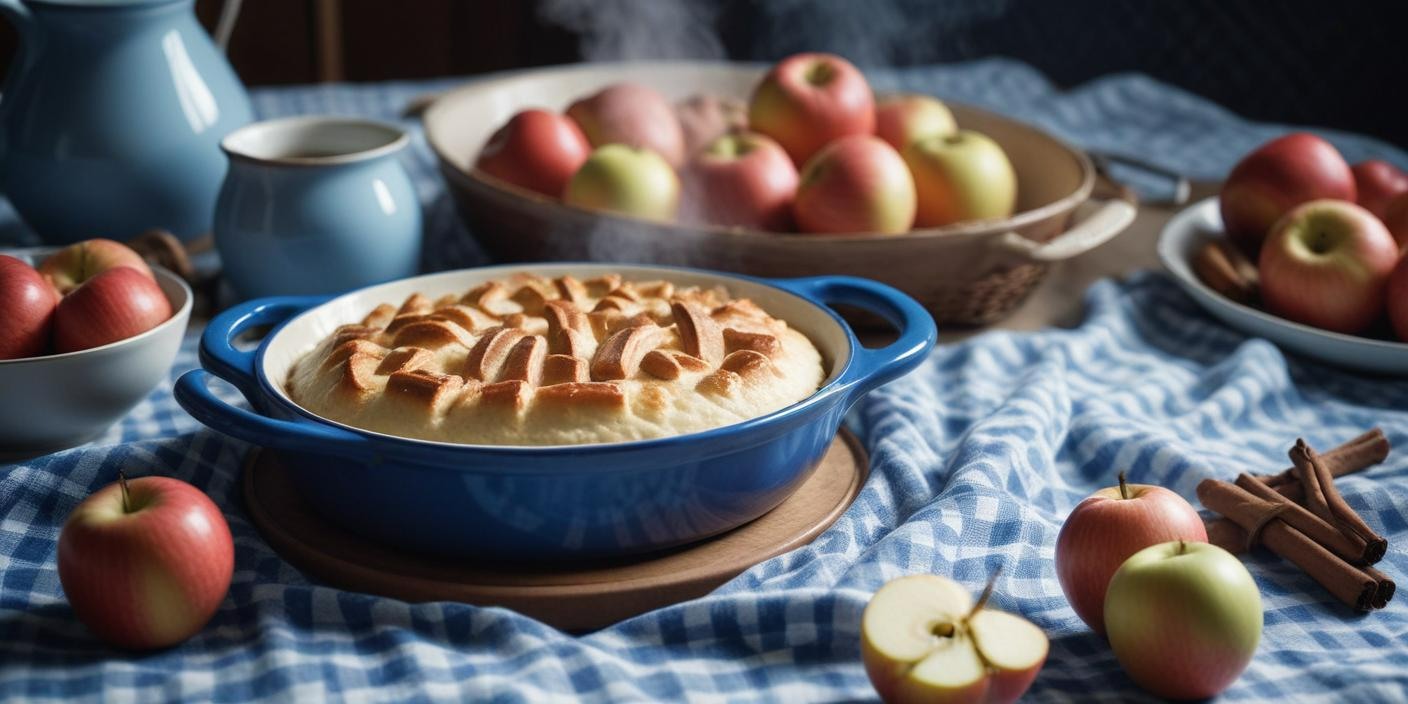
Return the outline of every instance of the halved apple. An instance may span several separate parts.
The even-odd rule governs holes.
[[[1048,650],[1048,639],[1039,628],[1018,616],[985,608],[992,583],[975,605],[971,596],[957,581],[934,575],[912,575],[892,580],[877,591],[864,612],[862,623],[862,657],[868,675],[883,701],[893,704],[911,702],[957,702],[994,703],[1015,701],[1030,685],[1044,663]]]

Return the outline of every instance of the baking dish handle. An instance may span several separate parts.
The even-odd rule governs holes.
[[[855,350],[855,356],[838,382],[848,395],[848,405],[870,391],[913,370],[926,358],[937,340],[937,329],[930,314],[914,299],[893,287],[863,278],[844,276],[822,276],[807,278],[776,280],[772,283],[823,305],[840,304],[855,306],[879,315],[894,325],[899,332],[898,339],[886,346],[874,349],[863,348],[851,330],[847,329]]]
[[[178,403],[193,417],[211,429],[260,446],[286,450],[338,456],[367,461],[370,456],[369,440],[361,435],[328,425],[311,422],[294,422],[267,417],[246,409],[229,404],[215,395],[209,388],[209,380],[216,375],[204,369],[194,369],[183,374],[174,385],[173,394]]]
[[[1104,201],[1090,214],[1063,233],[1048,242],[1042,243],[1031,240],[1015,232],[1007,232],[998,241],[1003,250],[1021,260],[1036,263],[1052,263],[1066,260],[1087,252],[1112,239],[1130,225],[1137,214],[1136,206],[1128,201],[1116,198]]]
[[[321,296],[289,296],[258,299],[239,304],[215,316],[207,326],[201,337],[198,354],[201,365],[236,387],[253,403],[258,401],[255,366],[255,351],[238,349],[233,342],[246,331],[263,326],[275,326],[310,308],[329,299]]]

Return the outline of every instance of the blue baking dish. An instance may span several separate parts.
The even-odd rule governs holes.
[[[174,397],[192,416],[217,431],[280,452],[296,488],[321,515],[347,530],[403,549],[457,556],[534,560],[627,555],[690,543],[735,528],[764,514],[791,495],[821,459],[849,407],[865,393],[912,370],[924,360],[937,339],[932,319],[917,302],[891,287],[865,279],[836,276],[775,280],[660,266],[547,264],[488,267],[427,275],[361,289],[338,297],[281,297],[248,301],[217,316],[205,330],[200,347],[201,368],[179,378]],[[381,302],[396,303],[417,291],[433,298],[522,271],[553,277],[569,274],[583,279],[614,271],[629,280],[665,279],[680,285],[725,286],[734,297],[749,297],[814,340],[828,368],[825,383],[809,398],[757,419],[693,434],[625,443],[540,447],[467,445],[407,439],[354,428],[319,417],[293,403],[282,387],[292,364],[340,324],[356,321]],[[864,349],[846,324],[827,304],[848,304],[878,313],[898,328],[898,340],[880,349]],[[254,410],[225,403],[208,388],[212,374],[239,388]],[[253,350],[236,346],[237,338],[270,325],[272,329]]]

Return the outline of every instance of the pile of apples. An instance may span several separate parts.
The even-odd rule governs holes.
[[[1010,217],[1016,205],[1017,179],[1009,159],[997,142],[973,130],[959,130],[949,109],[937,99],[921,95],[894,95],[876,100],[862,72],[846,60],[830,54],[804,53],[782,60],[761,79],[746,106],[702,95],[673,106],[658,92],[636,83],[616,83],[573,103],[563,115],[535,108],[517,113],[488,140],[478,157],[477,169],[496,178],[575,206],[662,221],[784,232],[896,234],[963,221]]]
[[[1268,311],[1283,318],[1339,333],[1364,334],[1380,327],[1385,318],[1398,339],[1408,342],[1408,199],[1408,174],[1385,161],[1371,160],[1351,166],[1331,144],[1309,133],[1293,133],[1267,143],[1243,158],[1231,172],[1220,193],[1221,214],[1229,240],[1257,267],[1261,300]]]
[[[146,332],[170,318],[173,312],[169,300],[160,289],[148,264],[134,251],[121,243],[104,239],[93,239],[70,246],[46,258],[37,269],[14,257],[0,255],[0,345],[0,360],[36,357],[54,353],[67,353],[101,346]]]

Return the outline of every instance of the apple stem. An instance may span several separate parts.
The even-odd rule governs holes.
[[[991,575],[984,589],[976,603],[964,619],[965,623],[985,607],[994,592],[996,582],[1002,571],[1000,564]]]
[[[1118,474],[1118,481],[1120,494],[1122,499],[1130,499],[1127,484],[1125,471],[1120,471]]]
[[[1186,541],[1180,538],[1179,542],[1177,554],[1181,555],[1186,552]]]
[[[123,470],[118,470],[118,477],[122,496],[123,508],[123,513],[130,513],[130,496],[127,479]]]

